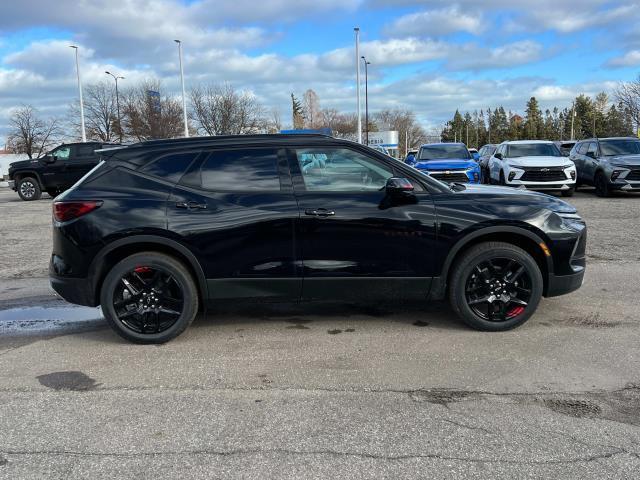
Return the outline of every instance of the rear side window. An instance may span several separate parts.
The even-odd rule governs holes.
[[[91,144],[87,145],[76,145],[75,147],[76,149],[75,154],[78,156],[82,157],[93,156],[95,149],[99,148],[99,145],[94,144]]]
[[[280,190],[280,181],[278,169],[278,149],[239,149],[237,150],[220,150],[212,152],[202,164],[199,175],[189,175],[185,183],[202,189],[216,191],[271,191]]]
[[[201,152],[190,152],[176,153],[162,156],[152,161],[140,170],[143,173],[154,176],[173,183],[178,182],[182,175],[192,162]]]

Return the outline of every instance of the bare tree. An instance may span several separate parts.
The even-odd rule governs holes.
[[[265,130],[264,110],[254,95],[246,91],[236,92],[230,84],[222,85],[215,85],[201,86],[193,88],[190,93],[192,112],[192,117],[197,125],[198,131],[211,135],[232,135],[256,133]]]
[[[114,141],[119,138],[119,131],[120,125],[117,117],[116,98],[114,88],[106,82],[100,82],[96,84],[89,85],[84,88],[84,107],[86,130],[87,138],[104,142],[109,142]],[[71,124],[78,137],[80,136],[80,123],[79,102],[75,101],[70,107],[69,115]]]
[[[282,122],[279,109],[273,108],[271,111],[271,116],[267,123],[266,130],[267,128],[268,133],[279,133],[282,129]]]
[[[406,156],[405,145],[408,143],[409,148],[416,146],[426,141],[426,133],[422,127],[417,123],[414,112],[407,110],[395,109],[391,110],[387,109],[379,112],[374,116],[377,127],[381,130],[394,130],[398,131],[399,137],[399,152],[401,156]]]
[[[623,106],[624,109],[628,111],[636,128],[640,128],[640,75],[637,79],[631,82],[626,82],[620,83],[615,93],[619,103]]]
[[[315,91],[309,88],[303,95],[303,102],[304,120],[305,128],[311,128],[311,129],[323,127],[323,119],[320,108],[319,98]]]
[[[45,119],[39,118],[37,110],[30,105],[24,105],[12,112],[9,120],[11,127],[7,140],[8,148],[15,153],[22,153],[27,154],[29,158],[39,157],[56,143],[60,134],[59,123],[56,118]]]
[[[122,95],[121,107],[124,132],[126,136],[142,141],[150,139],[173,138],[181,136],[184,131],[182,108],[180,100],[163,94],[161,83],[157,80],[147,80],[138,86],[127,91]]]

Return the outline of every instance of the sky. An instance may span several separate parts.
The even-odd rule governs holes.
[[[70,103],[78,99],[73,44],[78,46],[83,85],[108,80],[105,69],[123,76],[122,88],[148,78],[159,78],[169,93],[180,94],[178,54],[174,38],[183,41],[186,87],[226,81],[237,89],[251,91],[268,110],[278,111],[285,126],[290,123],[290,93],[300,96],[310,87],[318,94],[321,106],[348,112],[356,111],[354,27],[361,28],[360,53],[369,59],[369,112],[387,108],[411,108],[425,129],[436,129],[457,110],[470,111],[501,105],[521,114],[528,98],[535,95],[543,107],[568,106],[577,94],[595,95],[599,91],[613,92],[620,82],[636,79],[640,70],[639,3],[601,0],[162,0],[19,0],[0,3],[0,142],[4,141],[12,108],[31,103],[44,116],[66,116]]]

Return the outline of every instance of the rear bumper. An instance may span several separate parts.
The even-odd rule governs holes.
[[[575,274],[559,276],[554,275],[550,275],[547,290],[546,297],[551,297],[558,296],[570,293],[580,288],[583,282],[585,270],[583,269]]]
[[[98,305],[91,290],[91,282],[84,278],[80,278],[62,277],[54,275],[50,275],[50,284],[54,291],[67,302],[79,305],[94,307]]]

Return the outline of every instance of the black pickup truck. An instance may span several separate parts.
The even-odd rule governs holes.
[[[43,191],[54,197],[74,184],[95,166],[99,161],[99,156],[94,151],[116,145],[99,142],[87,142],[85,143],[76,143],[62,144],[41,157],[12,163],[8,169],[9,186],[18,193],[21,199],[27,201],[39,199]]]

